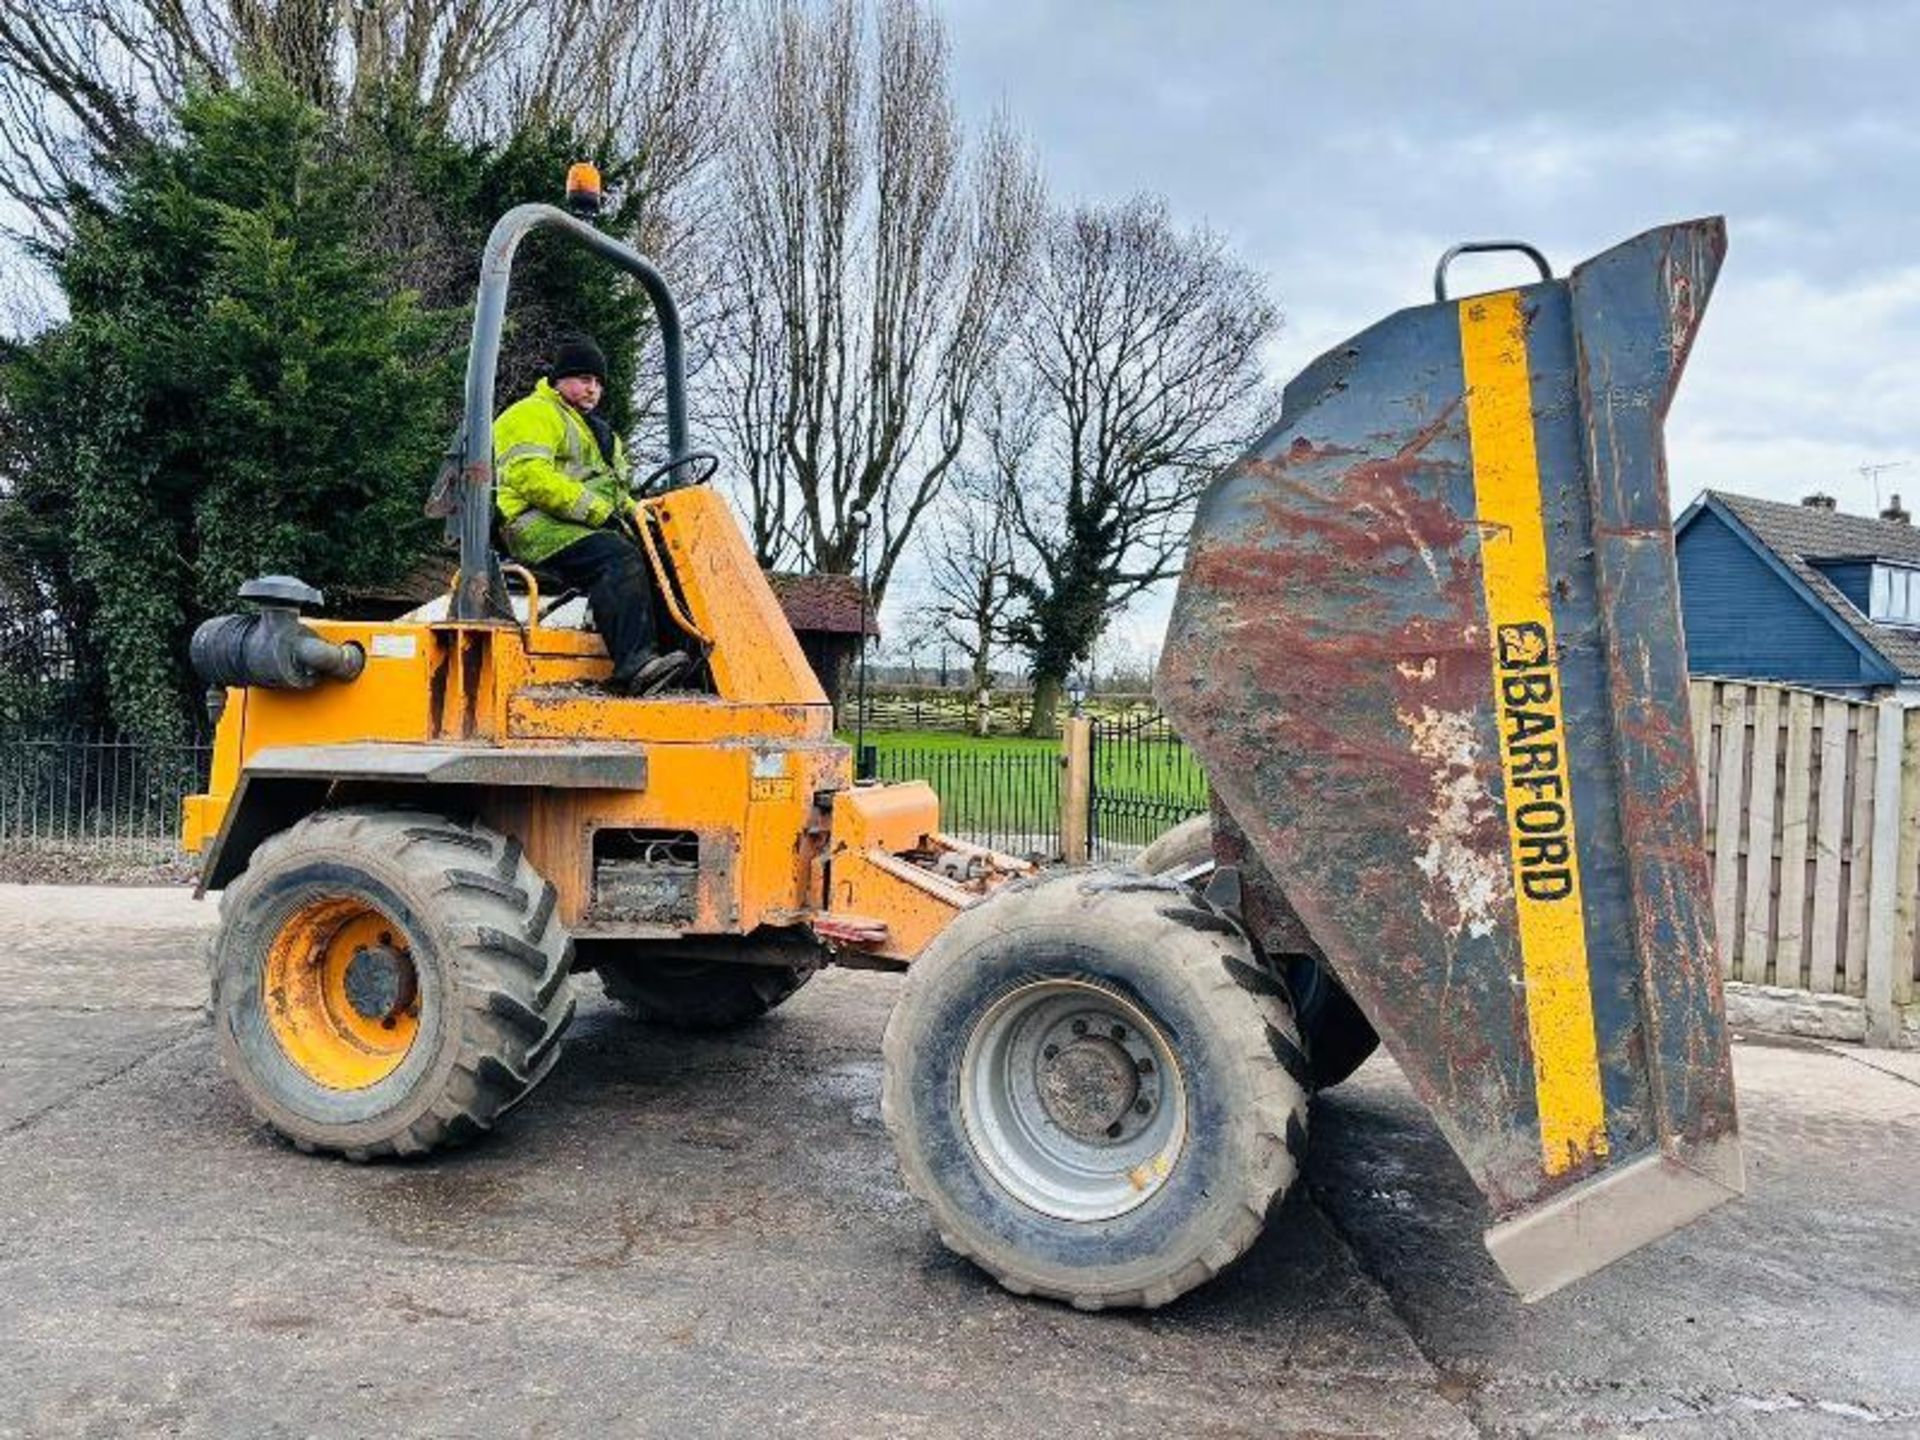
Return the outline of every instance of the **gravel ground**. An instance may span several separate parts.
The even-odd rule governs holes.
[[[898,1181],[877,1113],[879,1036],[897,979],[845,971],[826,974],[769,1021],[725,1040],[688,1040],[642,1029],[589,999],[557,1076],[481,1147],[423,1163],[361,1167],[298,1156],[260,1131],[216,1068],[203,1015],[200,953],[211,912],[175,889],[0,887],[0,1434],[425,1434],[1240,1435],[1920,1435],[1920,1056],[1813,1047],[1741,1046],[1737,1054],[1752,1192],[1747,1200],[1535,1307],[1515,1302],[1481,1249],[1479,1199],[1392,1065],[1378,1060],[1315,1105],[1308,1179],[1240,1268],[1161,1313],[1091,1316],[1007,1296],[940,1248]]]

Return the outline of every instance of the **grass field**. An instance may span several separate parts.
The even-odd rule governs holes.
[[[943,822],[948,830],[977,836],[1024,851],[1058,843],[1062,769],[1060,741],[1010,736],[977,737],[937,731],[869,731],[865,739],[876,751],[878,773],[883,779],[927,779],[942,800]],[[1183,817],[1201,811],[1207,803],[1206,782],[1191,754],[1175,738],[1132,738],[1096,741],[1094,754],[1095,828],[1102,841],[1140,846]]]
[[[865,741],[885,754],[907,751],[923,754],[955,754],[975,757],[1001,756],[1060,755],[1061,743],[1058,739],[1032,739],[1015,735],[995,735],[983,738],[950,731],[868,730]],[[852,743],[855,735],[846,731],[840,738]]]

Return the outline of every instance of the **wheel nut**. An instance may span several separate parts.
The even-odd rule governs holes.
[[[1155,1068],[1153,1060],[1149,1057],[1140,1057],[1136,1063],[1136,1068],[1139,1074],[1144,1075],[1152,1074]]]
[[[1121,1122],[1115,1121],[1106,1128],[1106,1133],[1109,1138],[1118,1138],[1122,1130]]]
[[[1073,1032],[1076,1036],[1083,1036],[1087,1034],[1089,1028],[1087,1022],[1083,1019],[1077,1019],[1071,1023]]]
[[[1144,1115],[1150,1113],[1151,1107],[1151,1101],[1145,1097],[1140,1097],[1135,1103],[1134,1108],[1137,1113]]]
[[[1111,1038],[1117,1042],[1124,1042],[1127,1033],[1124,1026],[1116,1024],[1111,1029]]]
[[[391,932],[381,932],[379,939],[380,944],[384,946],[391,946],[393,942]]]
[[[1049,1044],[1044,1047],[1043,1054],[1044,1058],[1050,1060],[1054,1059],[1059,1054],[1059,1047],[1054,1044]]]

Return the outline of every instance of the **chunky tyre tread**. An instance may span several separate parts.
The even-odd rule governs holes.
[[[1252,1110],[1257,1122],[1248,1161],[1231,1180],[1241,1195],[1201,1251],[1169,1272],[1136,1287],[1114,1290],[1061,1285],[966,1243],[953,1223],[937,1184],[910,1138],[902,1093],[911,1062],[908,1015],[913,989],[893,1010],[883,1040],[882,1119],[895,1145],[907,1189],[932,1211],[944,1247],[979,1266],[1011,1293],[1062,1301],[1082,1310],[1161,1307],[1219,1274],[1249,1249],[1294,1181],[1304,1156],[1292,1137],[1304,1134],[1308,1090],[1274,1058],[1281,1044],[1298,1050],[1298,1038],[1284,986],[1250,988],[1240,976],[1253,969],[1251,945],[1229,920],[1226,934],[1213,921],[1225,917],[1174,880],[1085,871],[1011,886],[1006,899],[1026,890],[1020,927],[1071,919],[1099,923],[1103,896],[1140,893],[1163,894],[1168,902],[1153,909],[1169,940],[1203,937],[1200,943],[1159,943],[1136,928],[1130,940],[1184,970],[1189,992],[1205,1010],[1230,1053],[1240,1055],[1258,1077]]]
[[[1295,1007],[1295,1024],[1305,1043],[1292,1048],[1304,1067],[1309,1089],[1326,1089],[1348,1078],[1377,1048],[1378,1038],[1362,1011],[1346,992],[1323,973],[1311,994]],[[1185,870],[1211,857],[1211,818],[1205,814],[1183,821],[1164,832],[1134,858],[1131,868],[1154,876]],[[1195,896],[1195,903],[1204,911],[1218,913],[1203,897]],[[1243,982],[1257,987],[1264,981],[1242,977]],[[1292,1059],[1281,1053],[1281,1061],[1294,1071]]]
[[[414,1155],[467,1143],[483,1135],[537,1086],[558,1060],[560,1041],[575,1012],[568,978],[573,944],[556,920],[556,890],[527,863],[520,843],[474,822],[407,809],[355,807],[317,812],[260,844],[244,874],[222,896],[223,925],[282,866],[319,847],[360,852],[372,862],[432,876],[421,889],[442,908],[430,923],[454,940],[449,961],[450,1019],[459,1053],[432,1102],[410,1123],[384,1139],[361,1145],[328,1145],[290,1133],[261,1105],[246,1074],[236,1076],[257,1117],[304,1152],[333,1151],[354,1162]]]

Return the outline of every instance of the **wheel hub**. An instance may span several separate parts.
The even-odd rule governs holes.
[[[1076,1138],[1093,1144],[1107,1138],[1109,1129],[1124,1120],[1140,1094],[1140,1083],[1133,1058],[1112,1038],[1078,1038],[1043,1061],[1038,1092],[1048,1117]]]
[[[1076,978],[1047,978],[1026,983],[1000,997],[974,1025],[962,1060],[961,1111],[969,1142],[984,1168],[1017,1200],[1044,1214],[1083,1222],[1114,1218],[1145,1203],[1166,1184],[1186,1143],[1187,1090],[1170,1039],[1139,1003],[1099,984]]]
[[[373,1085],[400,1068],[420,1030],[420,979],[402,930],[366,900],[350,895],[318,897],[285,917],[264,958],[261,982],[270,1028],[287,1058],[312,1081],[328,1089],[353,1090]]]
[[[345,997],[355,1012],[364,1019],[376,1021],[389,1020],[406,1003],[411,967],[398,951],[386,945],[377,944],[356,949],[348,963],[344,978]]]

